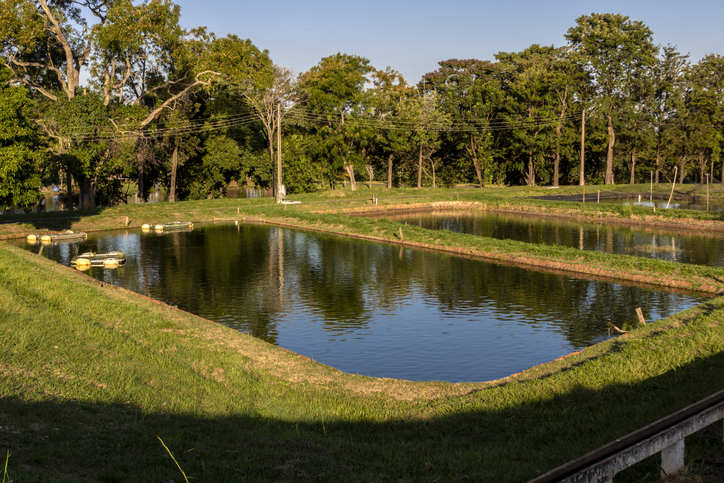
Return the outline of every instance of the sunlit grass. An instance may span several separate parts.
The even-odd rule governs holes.
[[[524,481],[719,390],[724,360],[724,301],[718,298],[663,321],[633,329],[627,335],[501,382],[473,384],[421,383],[375,379],[344,374],[232,330],[98,282],[22,250],[0,245],[0,424],[0,450],[6,449],[7,481],[162,481],[178,478],[179,467],[195,481],[402,481]],[[181,220],[254,219],[396,243],[420,243],[428,249],[453,249],[462,255],[500,255],[552,261],[716,284],[724,281],[722,269],[452,233],[351,216],[339,211],[420,206],[430,202],[477,203],[476,208],[565,213],[586,217],[628,218],[652,215],[640,207],[624,208],[611,204],[556,202],[528,199],[554,192],[577,194],[581,188],[403,189],[361,188],[357,192],[337,191],[289,197],[303,201],[302,205],[276,206],[271,199],[235,199],[123,206],[86,213],[35,214],[20,225],[0,225],[0,235],[21,235],[31,228],[95,230]],[[649,481],[643,474],[658,475],[655,464],[632,472],[631,481]],[[720,213],[691,213],[702,221],[718,221]],[[657,219],[688,217],[690,212],[671,210]],[[159,446],[157,437],[175,451],[172,456]]]
[[[666,320],[635,329],[626,336],[592,347],[580,354],[533,369],[517,377],[491,383],[468,384],[422,383],[376,379],[344,374],[243,334],[122,290],[113,288],[22,250],[0,245],[0,399],[0,450],[10,451],[7,478],[16,481],[165,481],[178,478],[179,466],[191,481],[278,481],[282,480],[351,481],[523,481],[717,391],[724,362],[724,300],[715,299]],[[159,438],[174,452],[173,459],[158,442]]]

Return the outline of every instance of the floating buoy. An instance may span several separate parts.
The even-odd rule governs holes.
[[[115,258],[108,258],[103,260],[103,266],[107,268],[114,268],[118,266],[119,264],[119,260]]]
[[[87,258],[77,258],[75,261],[76,267],[90,267],[91,265],[91,260]]]
[[[27,240],[31,242],[33,242],[37,241],[37,235],[35,234],[31,234],[27,235]]]
[[[151,229],[151,225],[149,224],[143,224],[141,228],[145,231],[149,231]]]
[[[45,241],[49,242],[53,240],[52,239],[50,235],[42,235],[41,237],[41,241]]]
[[[159,231],[163,231],[164,230],[164,226],[162,224],[159,224],[155,225],[155,230]]]

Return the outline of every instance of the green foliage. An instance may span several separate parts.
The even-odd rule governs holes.
[[[241,170],[241,151],[234,140],[222,135],[207,138],[205,145],[205,153],[202,158],[202,167],[196,174],[188,187],[189,192],[188,199],[195,199],[214,198],[223,196],[230,180],[237,178]]]
[[[287,194],[308,193],[316,190],[315,175],[318,171],[317,167],[305,153],[304,140],[302,136],[298,135],[293,135],[284,140],[282,152],[283,154],[282,164],[283,179]]]
[[[454,149],[454,158],[468,158],[475,170],[479,186],[483,187],[490,177],[485,171],[484,160],[495,154],[493,139],[489,134],[491,123],[499,111],[504,107],[505,95],[500,77],[501,66],[491,62],[472,59],[466,60],[450,59],[439,63],[439,69],[424,75],[420,85],[427,91],[438,92],[442,111],[447,113],[458,129],[448,137],[449,148]]]
[[[0,205],[27,207],[34,205],[41,197],[39,189],[42,184],[40,174],[40,164],[44,157],[43,149],[39,144],[38,136],[34,129],[28,116],[28,111],[32,104],[24,87],[9,87],[0,83]]]

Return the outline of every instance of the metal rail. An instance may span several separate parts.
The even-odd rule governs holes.
[[[578,483],[611,483],[615,474],[654,454],[661,452],[661,476],[673,475],[684,468],[684,438],[703,428],[724,418],[724,390],[696,403],[597,449],[581,457],[556,468],[530,481],[529,483],[546,483],[555,482]]]

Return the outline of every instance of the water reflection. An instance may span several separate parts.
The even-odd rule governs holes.
[[[511,239],[530,243],[556,245],[603,252],[609,254],[624,254],[691,264],[715,266],[724,266],[724,236],[708,232],[678,231],[597,223],[584,223],[556,218],[550,218],[533,215],[523,215],[474,211],[437,210],[417,213],[376,215],[395,221],[429,229],[446,230],[500,239]]]
[[[698,303],[700,298],[537,272],[434,253],[267,226],[233,225],[198,226],[194,231],[163,234],[127,232],[90,236],[86,243],[45,247],[44,255],[67,265],[75,250],[123,251],[129,256],[125,265],[113,271],[93,267],[89,272],[94,277],[164,301],[179,308],[241,330],[344,371],[374,376],[422,380],[479,381],[500,378],[608,338],[607,322],[619,325],[635,322],[635,307],[641,307],[647,320],[662,318]]]

